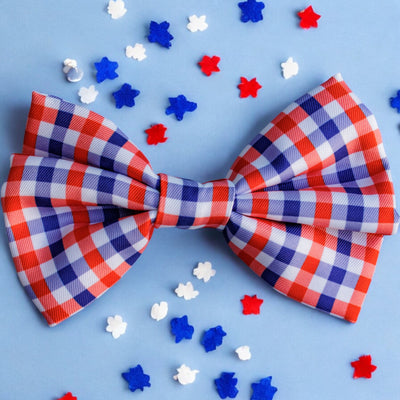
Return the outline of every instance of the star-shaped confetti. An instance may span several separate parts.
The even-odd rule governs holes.
[[[200,66],[201,70],[205,75],[209,76],[214,72],[219,72],[220,70],[218,66],[218,64],[220,61],[220,57],[216,56],[209,57],[206,54],[198,64]]]
[[[121,335],[125,334],[127,326],[127,323],[123,321],[122,317],[120,315],[116,315],[113,317],[111,316],[107,318],[107,322],[108,324],[106,328],[106,331],[111,333],[114,338],[116,339],[120,337]]]
[[[256,78],[254,78],[249,81],[244,77],[241,77],[241,83],[237,86],[240,90],[240,97],[242,98],[246,98],[250,96],[256,98],[258,94],[257,91],[263,87],[257,82]]]
[[[170,323],[171,327],[171,332],[175,337],[175,343],[179,343],[182,339],[188,339],[188,340],[192,339],[192,336],[194,331],[194,327],[190,325],[189,326],[187,314],[180,318],[173,318]]]
[[[165,137],[165,133],[167,129],[163,124],[154,124],[156,125],[152,125],[149,129],[145,130],[148,136],[147,139],[147,143],[150,145],[156,145],[160,143],[163,143],[169,138]]]
[[[128,382],[129,388],[132,392],[133,392],[139,388],[142,392],[144,389],[144,387],[149,387],[151,386],[150,381],[150,376],[146,374],[144,374],[143,370],[140,364],[133,368],[130,368],[128,372],[122,373],[122,377]]]
[[[249,0],[242,2],[238,3],[238,5],[242,12],[241,19],[241,21],[245,23],[249,21],[256,22],[261,21],[263,18],[262,11],[265,7],[265,4],[263,2],[259,2],[255,0]]]
[[[318,22],[317,22],[321,17],[321,16],[315,13],[311,5],[310,6],[303,10],[297,13],[300,19],[300,27],[304,29],[308,29],[312,27],[317,28],[318,26]]]
[[[107,79],[113,80],[114,79],[118,77],[118,75],[115,71],[118,67],[118,63],[113,61],[110,61],[107,57],[103,57],[101,61],[94,64],[97,71],[96,78],[98,83],[100,83]]]
[[[185,385],[193,383],[195,381],[196,375],[196,374],[200,372],[197,370],[193,370],[189,367],[184,364],[182,364],[177,370],[178,374],[174,376],[173,375],[173,379],[178,381],[180,384]]]
[[[143,60],[148,56],[145,54],[146,50],[142,43],[135,43],[135,45],[133,46],[128,45],[125,50],[126,57],[135,59],[136,60],[141,61]]]
[[[181,283],[180,282],[178,286],[175,290],[175,294],[176,293],[178,297],[182,297],[186,300],[190,300],[195,298],[198,296],[199,292],[195,290],[191,282],[187,282],[185,285]]]
[[[284,79],[289,79],[292,77],[297,75],[299,70],[299,66],[297,62],[294,61],[292,57],[289,57],[287,61],[282,63],[281,64],[282,72]]]
[[[275,387],[271,385],[272,377],[273,376],[269,376],[269,377],[261,379],[258,383],[252,383],[252,385],[253,393],[250,400],[272,400],[274,396],[278,389]]]
[[[372,364],[372,360],[371,355],[364,355],[359,357],[358,361],[351,362],[351,365],[354,369],[353,378],[356,379],[361,378],[365,378],[370,379],[372,376],[372,372],[374,372],[377,368],[377,366],[373,365]]]
[[[71,392],[66,393],[63,397],[62,397],[57,400],[77,400],[77,397],[73,396]]]
[[[155,21],[151,21],[150,24],[148,39],[151,43],[155,42],[168,49],[169,48],[171,47],[171,42],[174,38],[168,31],[170,24],[166,21],[164,21],[159,24]]]
[[[245,295],[243,299],[241,299],[242,304],[243,308],[243,313],[244,315],[255,314],[260,314],[260,307],[263,302],[263,300],[258,298],[257,297],[256,295],[252,296]]]
[[[245,345],[246,346],[241,346],[236,349],[235,351],[238,356],[239,359],[243,361],[250,360],[251,358],[251,354],[249,346]]]
[[[81,87],[78,92],[78,96],[80,97],[80,101],[85,104],[89,104],[94,102],[96,99],[99,92],[96,90],[94,85],[90,85],[89,87]]]
[[[116,108],[120,109],[124,106],[133,107],[135,104],[135,97],[137,97],[140,93],[140,91],[132,88],[133,87],[129,84],[126,83],[122,85],[122,87],[117,91],[112,93],[116,103]]]
[[[222,372],[220,376],[220,378],[214,380],[217,390],[218,393],[221,399],[224,399],[228,397],[230,398],[234,398],[238,395],[238,390],[236,386],[238,380],[234,377],[235,373],[231,372]]]
[[[208,24],[206,22],[206,17],[207,16],[203,15],[199,17],[195,15],[193,15],[189,17],[189,21],[190,21],[187,25],[187,29],[191,31],[192,32],[203,31],[207,29],[208,28]]]
[[[204,347],[206,351],[207,352],[215,350],[218,346],[222,345],[224,335],[225,336],[226,336],[226,332],[224,332],[222,328],[219,324],[218,326],[211,328],[206,331],[205,332],[201,341],[201,343]]]
[[[208,282],[211,278],[211,277],[215,276],[216,272],[212,267],[212,266],[211,262],[207,261],[203,263],[199,262],[196,268],[194,268],[193,273],[198,279],[202,279],[204,282]]]
[[[390,103],[391,107],[397,109],[397,112],[400,113],[400,89],[397,93],[396,97],[391,97],[390,99]]]
[[[111,16],[112,19],[118,19],[124,16],[127,11],[126,7],[125,9],[125,4],[123,0],[110,0],[108,4],[107,11]]]
[[[184,95],[179,95],[176,97],[169,97],[170,105],[165,111],[166,115],[175,114],[177,120],[180,121],[182,120],[185,113],[186,112],[192,112],[197,109],[197,103],[188,101]]]
[[[164,301],[161,301],[159,304],[157,303],[154,304],[151,309],[151,318],[156,319],[154,320],[159,321],[165,318],[168,312],[168,303]]]

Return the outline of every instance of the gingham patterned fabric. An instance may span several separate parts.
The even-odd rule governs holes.
[[[136,261],[145,248],[155,228],[171,226],[187,229],[210,227],[221,229],[232,250],[256,273],[278,291],[304,304],[350,321],[356,321],[375,268],[383,236],[397,231],[399,219],[395,207],[393,186],[380,134],[374,116],[337,75],[296,101],[274,119],[244,150],[235,162],[226,179],[201,184],[193,181],[154,173],[147,159],[112,122],[90,111],[52,96],[33,93],[22,154],[13,155],[8,180],[2,187],[2,203],[11,251],[20,281],[34,303],[51,325],[55,325],[82,309],[114,284]]]

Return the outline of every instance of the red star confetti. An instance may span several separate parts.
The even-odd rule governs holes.
[[[260,307],[263,302],[263,300],[258,298],[257,297],[256,295],[252,296],[245,295],[243,299],[241,299],[241,300],[243,307],[243,313],[244,315],[255,314],[260,314]]]
[[[163,143],[169,138],[165,137],[165,133],[167,129],[163,124],[155,124],[157,125],[153,125],[148,129],[144,131],[148,134],[147,141],[148,145],[156,145],[160,143]]]
[[[77,397],[73,396],[71,392],[69,392],[62,397],[57,400],[77,400]]]
[[[240,90],[240,98],[245,98],[251,96],[255,98],[257,97],[257,91],[263,87],[257,82],[256,78],[254,78],[249,81],[245,78],[241,76],[241,83],[237,86]]]
[[[377,366],[373,365],[372,366],[372,362],[371,355],[364,355],[359,357],[358,361],[351,362],[351,366],[354,368],[353,378],[356,379],[361,378],[365,378],[370,379],[372,375],[372,371],[373,373],[377,368]]]
[[[198,64],[200,66],[201,70],[205,75],[209,76],[214,72],[219,72],[220,70],[218,66],[219,60],[220,62],[220,57],[216,56],[209,57],[206,54]]]
[[[321,17],[321,16],[315,13],[311,5],[310,6],[303,10],[297,13],[300,19],[300,27],[304,29],[308,29],[312,27],[317,28],[318,26],[318,22],[317,22]]]

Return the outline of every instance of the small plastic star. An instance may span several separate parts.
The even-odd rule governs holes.
[[[135,97],[136,97],[140,94],[140,90],[132,89],[131,85],[130,85],[126,83],[122,85],[122,87],[117,91],[112,93],[116,103],[116,108],[120,109],[124,106],[133,107],[135,104]]]
[[[94,64],[96,68],[97,72],[96,77],[98,83],[102,82],[106,79],[110,79],[110,80],[114,79],[118,77],[118,75],[115,71],[118,67],[118,63],[116,62],[110,61],[107,57],[103,57],[101,61]]]
[[[148,145],[156,145],[160,143],[163,143],[169,138],[165,137],[165,133],[167,129],[163,124],[155,124],[157,125],[153,125],[148,129],[144,131],[148,134],[147,141]]]
[[[311,5],[310,6],[303,10],[297,13],[300,19],[300,27],[304,29],[308,29],[312,27],[317,28],[318,26],[318,22],[317,22],[321,17],[321,16],[315,13]]]
[[[171,40],[175,39],[174,38],[168,31],[168,29],[170,25],[167,21],[164,21],[159,24],[155,21],[151,21],[150,24],[150,32],[148,36],[148,40],[153,43],[153,42],[157,42],[158,43],[162,46],[168,49],[171,45]]]
[[[238,5],[242,12],[241,19],[241,21],[245,23],[249,21],[256,22],[257,22],[263,19],[262,11],[265,7],[265,4],[262,2],[258,2],[255,0],[249,0],[242,2],[238,3]]]
[[[94,85],[90,85],[88,88],[84,87],[81,87],[78,92],[78,96],[80,97],[80,101],[85,104],[89,104],[94,102],[96,99],[99,92],[96,90]]]
[[[187,25],[187,29],[191,31],[192,32],[203,31],[207,29],[208,28],[208,24],[206,22],[206,17],[207,16],[203,15],[199,17],[197,15],[193,15],[189,17],[189,21],[190,21]]]
[[[219,72],[220,70],[218,66],[218,64],[220,61],[220,57],[216,56],[209,57],[206,54],[198,64],[200,66],[201,70],[205,75],[209,76],[214,72]]]
[[[137,43],[132,47],[130,45],[126,47],[125,52],[125,53],[128,58],[132,58],[141,61],[143,60],[148,56],[145,54],[146,50],[143,44]]]
[[[224,335],[225,337],[227,333],[223,331],[222,327],[218,325],[218,326],[211,328],[205,332],[201,341],[201,343],[204,347],[206,351],[207,352],[215,350],[218,346],[222,345]]]
[[[199,262],[196,268],[194,268],[193,273],[198,279],[202,279],[204,282],[208,282],[211,278],[211,277],[215,276],[216,272],[212,267],[212,266],[211,262],[207,261],[203,263]]]
[[[151,318],[156,319],[154,320],[159,321],[165,318],[168,312],[168,303],[164,301],[159,302],[161,303],[156,303],[152,306],[151,311]]]
[[[272,377],[273,376],[269,376],[269,377],[261,379],[258,383],[252,383],[253,394],[252,395],[250,400],[272,400],[274,396],[278,389],[275,387],[271,385]]]
[[[142,392],[144,389],[144,387],[149,387],[151,386],[150,381],[150,376],[146,374],[144,374],[143,370],[140,364],[139,363],[136,367],[132,368],[129,369],[129,372],[126,372],[121,374],[124,379],[128,382],[129,388],[132,392],[133,392],[139,388]]]
[[[175,114],[177,120],[180,121],[182,120],[185,113],[186,112],[193,112],[197,107],[197,103],[188,101],[184,95],[180,95],[174,98],[170,97],[169,99],[170,103],[170,106],[165,110],[166,115]]]
[[[77,397],[73,396],[71,392],[66,393],[63,397],[62,397],[57,400],[77,400]]]
[[[361,378],[365,378],[370,379],[372,376],[372,372],[374,372],[377,368],[377,366],[373,365],[372,364],[372,360],[371,355],[364,355],[359,357],[358,361],[351,362],[351,365],[354,369],[353,378],[356,379]]]
[[[252,296],[245,295],[243,299],[241,299],[241,300],[243,307],[243,313],[244,315],[255,314],[260,314],[260,307],[263,302],[263,300],[258,298],[257,297],[256,295]]]
[[[391,97],[390,99],[390,103],[391,107],[397,109],[397,112],[400,113],[400,90],[399,90],[396,97]]]
[[[185,385],[193,383],[195,381],[196,375],[196,374],[200,372],[197,370],[193,370],[189,367],[184,364],[182,364],[177,370],[178,374],[174,376],[173,375],[173,379],[178,381],[180,384]]]
[[[188,339],[188,340],[192,339],[192,336],[194,331],[194,327],[190,325],[189,326],[187,314],[182,317],[180,318],[173,318],[170,323],[171,325],[171,333],[176,336],[175,337],[175,343],[179,343],[182,339]]]
[[[110,0],[108,4],[107,11],[110,14],[112,19],[118,19],[125,15],[127,11],[126,7],[125,9],[125,4],[123,0]]]
[[[238,380],[234,377],[235,373],[231,372],[222,372],[220,376],[220,378],[214,380],[219,395],[221,399],[224,399],[228,397],[230,398],[234,398],[238,395],[238,390],[236,386]]]
[[[125,334],[127,326],[127,323],[123,321],[122,317],[120,315],[116,315],[113,317],[111,316],[107,318],[107,322],[108,324],[106,328],[106,331],[112,333],[113,338],[116,339],[120,337],[121,335]]]
[[[240,98],[246,98],[250,96],[256,98],[258,94],[257,91],[263,87],[257,82],[256,78],[254,78],[249,81],[245,78],[241,76],[241,83],[237,86],[240,90]]]
[[[292,77],[297,75],[299,70],[299,66],[297,62],[294,61],[292,57],[289,57],[287,61],[282,63],[281,64],[282,72],[284,79],[289,79]]]

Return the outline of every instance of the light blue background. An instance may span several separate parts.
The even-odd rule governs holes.
[[[114,121],[145,153],[156,171],[203,181],[222,178],[244,145],[291,101],[340,71],[349,85],[374,112],[379,123],[390,162],[396,191],[400,196],[399,115],[389,105],[389,99],[400,87],[399,25],[400,7],[398,0],[357,0],[313,1],[314,8],[321,16],[319,29],[304,31],[299,28],[296,13],[310,4],[297,0],[267,1],[263,22],[242,24],[237,1],[218,0],[126,0],[127,13],[121,20],[112,20],[105,11],[107,1],[72,0],[10,1],[0,0],[0,179],[7,179],[9,154],[20,151],[32,89],[53,94],[78,103],[78,87],[95,84],[100,94],[90,108]],[[358,322],[353,325],[315,311],[286,299],[269,288],[233,255],[219,232],[211,230],[187,231],[168,229],[156,231],[150,245],[134,267],[116,286],[86,309],[59,326],[50,329],[23,291],[16,276],[1,221],[0,250],[1,264],[0,287],[0,400],[54,400],[70,390],[81,400],[142,399],[218,399],[213,380],[223,371],[237,372],[239,399],[250,399],[251,383],[271,375],[278,390],[274,400],[395,399],[400,394],[399,295],[399,236],[385,238],[375,275]],[[170,22],[174,40],[170,51],[148,42],[146,36],[150,20]],[[164,113],[169,97],[182,93],[198,104],[198,109],[179,122]],[[132,394],[120,374],[139,363],[150,376],[152,387]],[[134,108],[115,109],[111,94],[126,81],[141,91]],[[185,315],[195,328],[193,340],[175,344],[169,329],[170,318]],[[228,334],[221,348],[206,354],[200,343],[202,331],[220,323]],[[350,363],[363,354],[371,354],[378,368],[371,380],[353,380]],[[104,56],[119,62],[119,79],[96,84],[93,64]],[[62,61],[68,57],[77,59],[85,74],[80,84],[67,83],[61,71]],[[168,125],[168,141],[158,146],[147,146],[144,131],[154,122]],[[240,77],[256,78],[263,86],[258,98],[239,99],[237,87]],[[121,314],[128,323],[127,333],[116,341],[105,330],[107,315]],[[265,300],[259,316],[242,316],[240,297],[256,294]],[[204,54],[221,56],[220,73],[205,77],[196,65]],[[194,384],[182,387],[171,378],[182,363],[200,371]],[[218,274],[205,284],[191,275],[198,261],[210,260]],[[187,303],[172,292],[178,283],[190,281],[201,294]],[[281,77],[280,63],[292,55],[301,67],[299,75],[287,81]],[[205,32],[190,33],[186,28],[187,16],[206,14],[209,27]],[[149,317],[151,305],[162,300],[169,302],[170,312],[166,319],[157,323]],[[148,57],[140,63],[124,56],[125,45],[144,43]],[[245,344],[251,347],[253,358],[247,362],[238,361],[234,348]]]

